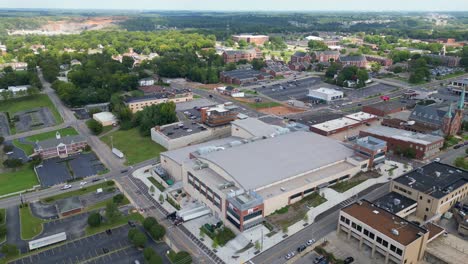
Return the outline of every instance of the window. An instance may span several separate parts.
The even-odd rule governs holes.
[[[364,229],[364,235],[369,236],[369,231],[366,229]]]
[[[402,254],[402,250],[398,248],[397,247],[396,253],[401,256]]]
[[[341,216],[340,219],[342,222],[346,222],[347,219],[343,216]]]
[[[356,229],[357,227],[357,226],[353,221],[352,226],[352,228]]]
[[[383,239],[380,237],[378,235],[376,240],[380,245],[382,243]]]
[[[420,200],[424,199],[422,198],[424,197],[420,196]]]
[[[348,219],[346,219],[346,224],[349,225],[350,224],[350,220]]]
[[[428,198],[427,203],[431,203],[431,200],[429,199]]]
[[[385,240],[384,239],[382,244],[384,247],[388,247],[388,242]]]
[[[363,169],[367,168],[367,164],[368,166],[367,162],[366,164],[362,164],[361,167],[361,169]]]
[[[369,237],[373,240],[375,237],[374,233],[370,232],[369,233]]]
[[[392,244],[390,247],[390,250],[394,252],[396,251],[396,247]]]
[[[357,229],[360,233],[362,230],[362,226],[358,225],[357,224]]]
[[[429,208],[426,207],[425,210],[427,213],[429,210]]]

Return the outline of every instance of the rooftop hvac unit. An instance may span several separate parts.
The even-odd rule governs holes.
[[[393,202],[395,206],[401,205],[399,204],[401,203],[400,199],[394,198]]]
[[[379,211],[375,210],[372,212],[375,214],[379,214]]]
[[[435,172],[436,176],[436,177],[440,177],[441,173],[437,171]]]
[[[396,235],[397,237],[399,235],[399,231],[397,229],[393,228],[391,230],[392,234]]]

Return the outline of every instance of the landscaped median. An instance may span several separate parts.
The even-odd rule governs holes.
[[[73,196],[77,196],[93,192],[100,188],[103,188],[103,191],[110,188],[116,188],[115,186],[115,182],[113,181],[108,181],[93,185],[90,185],[74,191],[64,192],[60,194],[52,196],[51,196],[41,199],[42,202],[47,203],[51,203],[56,201],[62,199],[68,198]]]
[[[43,225],[46,221],[43,220],[38,218],[33,215],[30,208],[28,204],[22,204],[24,205],[20,205],[19,210],[20,214],[21,232],[21,238],[24,240],[28,240],[32,239],[37,236],[41,233],[43,229]]]

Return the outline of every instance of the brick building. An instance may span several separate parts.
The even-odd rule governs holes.
[[[369,163],[368,167],[371,168],[377,164],[384,162],[386,157],[387,149],[387,144],[385,141],[369,136],[366,137],[358,138],[354,143],[353,147],[357,155],[367,159],[369,159]]]
[[[308,62],[310,63],[312,58],[311,57],[309,53],[300,51],[296,51],[293,55],[291,55],[290,63],[297,63],[304,62]]]
[[[263,35],[254,35],[246,34],[243,34],[239,35],[233,35],[232,38],[235,42],[240,42],[238,41],[243,40],[247,42],[248,43],[252,43],[258,45],[263,45],[264,43],[269,41],[269,36]]]
[[[179,103],[193,100],[193,92],[189,89],[169,89],[163,92],[154,93],[143,96],[137,97],[132,97],[125,99],[125,103],[130,109],[134,113],[143,110],[143,108],[149,106],[169,102]]]
[[[361,56],[340,56],[339,58],[339,62],[344,66],[356,66],[360,68],[364,68],[367,67],[367,61],[365,56],[359,55]]]
[[[450,56],[431,54],[424,55],[426,56],[435,59],[440,60],[441,64],[441,65],[449,67],[459,67],[461,58],[457,56]]]
[[[241,85],[248,83],[253,83],[259,81],[257,80],[271,79],[274,77],[273,76],[266,72],[259,71],[251,69],[237,69],[239,70],[225,71],[221,72],[220,75],[220,82],[228,84],[232,84]]]
[[[67,157],[71,154],[80,152],[87,146],[87,142],[86,138],[80,135],[77,135],[61,137],[60,133],[58,131],[56,134],[56,138],[52,139],[48,139],[43,141],[37,142],[34,149],[34,155],[40,155],[42,159],[46,159],[55,157],[59,157],[63,158]]]
[[[254,49],[244,50],[228,50],[223,52],[222,56],[225,63],[236,63],[242,60],[251,61],[256,58],[259,59],[263,57],[261,50],[257,48],[252,48]]]
[[[393,60],[389,58],[379,56],[371,55],[365,55],[366,60],[370,62],[376,62],[382,65],[382,66],[387,67],[391,66],[393,64]]]
[[[201,117],[201,122],[206,125],[210,127],[214,127],[219,126],[226,125],[233,121],[237,119],[238,112],[228,106],[224,105],[218,105],[214,107],[205,107],[200,109]]]
[[[404,130],[382,126],[376,126],[363,131],[358,134],[362,137],[367,136],[371,136],[386,141],[387,143],[388,150],[397,153],[408,153],[412,152],[415,153],[415,158],[420,159],[427,159],[438,153],[443,146],[444,138],[439,136],[416,133]]]
[[[320,62],[325,62],[338,61],[340,56],[340,52],[338,51],[315,51],[314,54],[314,60]]]
[[[397,101],[384,101],[375,104],[367,105],[363,106],[362,111],[368,113],[382,117],[391,114],[400,112],[406,109],[406,105]]]

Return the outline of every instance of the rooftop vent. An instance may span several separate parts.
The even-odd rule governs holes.
[[[397,229],[393,228],[391,230],[392,234],[396,235],[397,237],[399,235],[399,231]]]
[[[395,206],[401,205],[399,204],[401,203],[400,199],[394,198],[393,202]]]
[[[379,211],[375,210],[372,212],[375,214],[379,214]]]
[[[437,171],[435,172],[436,176],[436,177],[440,177],[441,173]]]

